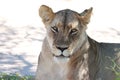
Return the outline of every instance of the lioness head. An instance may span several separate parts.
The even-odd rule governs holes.
[[[58,12],[54,13],[52,9],[50,7],[43,5],[42,5],[39,10],[39,14],[42,19],[42,20],[45,25],[47,32],[47,39],[52,52],[53,56],[57,57],[61,57],[68,58],[76,52],[81,46],[84,42],[87,36],[85,32],[88,22],[89,23],[92,11],[92,8],[84,10],[81,14],[80,12],[80,14],[74,11],[68,9],[62,10]]]

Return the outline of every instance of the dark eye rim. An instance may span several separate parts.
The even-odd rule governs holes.
[[[71,29],[70,34],[72,35],[76,35],[78,32],[78,30],[76,29]]]
[[[56,26],[52,26],[51,29],[54,33],[57,33],[58,32],[58,28]]]

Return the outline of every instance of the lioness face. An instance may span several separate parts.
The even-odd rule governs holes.
[[[67,9],[66,10],[62,10],[56,13],[53,12],[52,9],[47,6],[43,5],[42,5],[39,10],[39,15],[40,15],[42,19],[44,24],[45,24],[47,31],[47,38],[49,45],[51,49],[52,55],[56,57],[68,58],[72,56],[75,52],[76,51],[79,49],[84,42],[86,38],[87,37],[85,33],[86,27],[86,26],[89,22],[90,16],[91,16],[92,8],[91,8],[87,10],[86,10],[80,14],[71,10]]]

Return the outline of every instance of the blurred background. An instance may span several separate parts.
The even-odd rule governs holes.
[[[38,14],[38,10],[41,4],[42,5],[43,4],[48,6],[52,8],[54,12],[56,12],[60,10],[68,8],[69,9],[79,12],[79,13],[88,8],[93,7],[93,13],[91,19],[91,21],[88,26],[87,32],[90,37],[98,41],[99,42],[120,43],[120,11],[119,9],[120,5],[120,1],[118,0],[0,0],[0,72],[7,73],[18,73],[22,75],[35,75],[36,68],[37,66],[37,62],[38,56],[41,50],[41,48],[42,42],[45,36],[45,29],[43,24]]]

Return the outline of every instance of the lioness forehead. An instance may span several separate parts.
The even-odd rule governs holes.
[[[77,18],[78,13],[68,9],[64,10],[62,10],[58,12],[57,11],[55,17],[53,21],[55,24],[56,25],[64,27],[69,26],[71,28],[72,28],[76,27],[79,23],[78,16]]]
[[[92,9],[94,9],[92,7],[89,9],[84,10],[81,14],[80,12],[80,14],[74,11],[68,9],[59,11],[59,12],[54,13],[52,9],[49,7],[45,5],[42,5],[39,10],[39,14],[42,19],[43,23],[47,26],[51,25],[52,24],[54,26],[53,24],[56,24],[54,23],[62,25],[64,27],[69,24],[70,26],[70,24],[74,24],[75,25],[76,24],[77,25],[79,23],[84,25],[85,26],[90,22],[90,18],[92,13]],[[71,26],[74,27],[76,26]],[[73,23],[75,22],[75,24]]]

